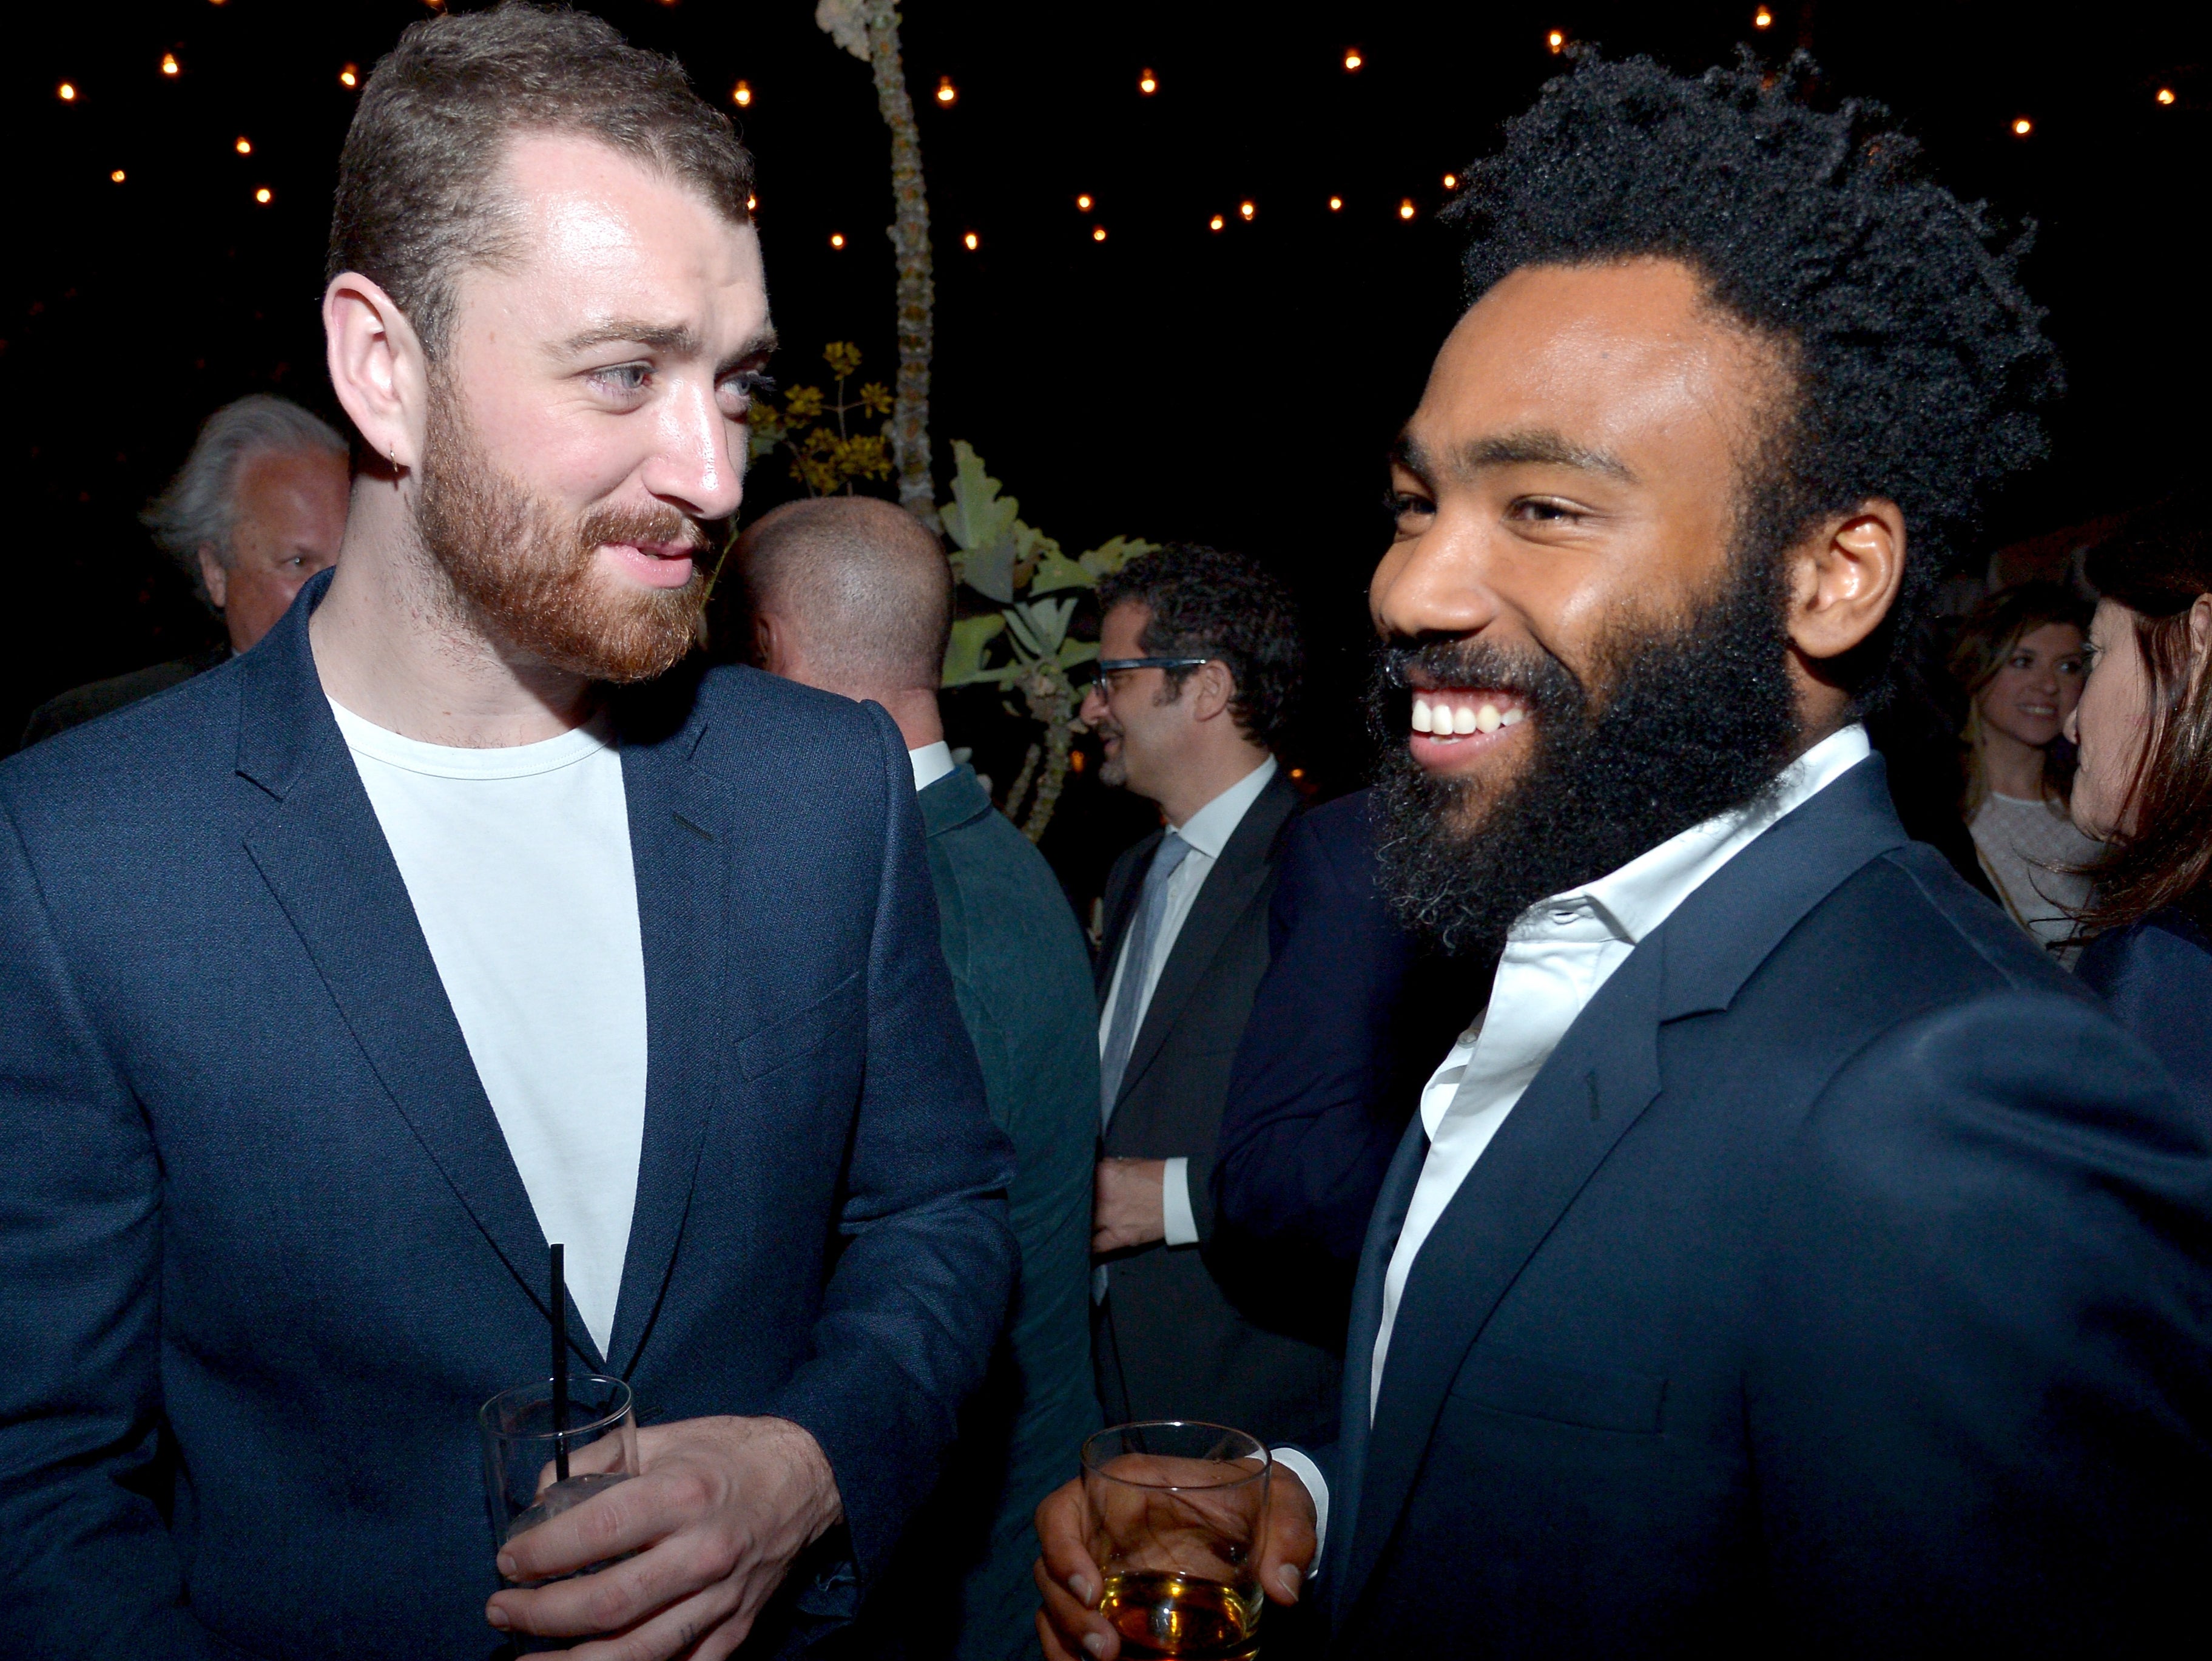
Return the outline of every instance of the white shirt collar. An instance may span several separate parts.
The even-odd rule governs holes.
[[[1515,937],[1540,935],[1558,923],[1593,913],[1619,939],[1633,946],[1657,928],[1692,892],[1765,829],[1809,800],[1872,752],[1865,728],[1854,723],[1814,745],[1778,775],[1772,787],[1749,806],[1718,816],[1679,834],[1589,885],[1540,901],[1515,923]]]
[[[1276,773],[1279,764],[1271,754],[1249,773],[1206,803],[1180,825],[1171,828],[1195,852],[1217,860],[1242,819]]]
[[[953,771],[956,766],[947,741],[939,741],[909,750],[908,753],[917,793]]]

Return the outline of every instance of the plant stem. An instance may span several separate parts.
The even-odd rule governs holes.
[[[879,108],[890,133],[895,220],[890,232],[897,262],[897,336],[899,359],[891,435],[901,504],[933,530],[939,529],[927,425],[933,330],[933,283],[927,210],[918,130],[903,71],[896,13],[890,0],[866,0],[865,20]]]

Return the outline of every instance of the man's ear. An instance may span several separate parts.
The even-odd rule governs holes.
[[[754,664],[769,673],[781,673],[778,633],[773,616],[765,611],[756,611],[753,616]]]
[[[342,272],[327,285],[323,307],[328,370],[337,398],[377,462],[395,471],[419,467],[423,446],[428,398],[428,365],[422,344],[410,320],[381,287],[357,272]]]
[[[1187,684],[1186,695],[1193,698],[1193,718],[1202,721],[1218,719],[1226,712],[1235,694],[1235,684],[1228,666],[1218,660],[1211,660],[1194,671]]]
[[[196,550],[197,562],[205,591],[210,602],[216,610],[222,611],[227,604],[228,571],[218,559],[213,545],[202,544]]]
[[[1819,663],[1840,657],[1868,641],[1892,609],[1902,587],[1906,553],[1905,516],[1893,502],[1875,497],[1847,514],[1824,520],[1789,556],[1790,588],[1786,627],[1792,643],[1802,656]]]

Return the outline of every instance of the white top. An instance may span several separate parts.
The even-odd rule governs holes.
[[[1225,845],[1279,769],[1272,754],[1241,780],[1216,796],[1174,829],[1191,849],[1169,879],[1166,904],[1137,1008],[1139,1031],[1159,978],[1188,913]],[[1188,1157],[1167,1159],[1163,1198],[1167,1245],[1197,1244],[1199,1236],[1188,1187]],[[1122,977],[1125,959],[1118,952],[1115,969],[1097,1027],[1102,1058],[1113,1014],[1124,990]]]
[[[2092,878],[2063,868],[2092,861],[2102,850],[2102,845],[2078,830],[2063,808],[2045,800],[2028,800],[1990,792],[1976,811],[1969,827],[1981,864],[2014,921],[2043,945],[2065,941],[2073,933],[2073,913],[2087,906],[2092,888]]]
[[[1389,1268],[1370,1376],[1370,1415],[1380,1393],[1394,1322],[1408,1275],[1427,1237],[1535,1074],[1613,971],[1692,892],[1778,819],[1804,803],[1871,753],[1864,728],[1853,725],[1814,745],[1780,775],[1772,788],[1748,809],[1721,816],[1684,831],[1586,886],[1540,901],[1515,922],[1498,969],[1486,1008],[1454,1047],[1424,1091],[1419,1110],[1431,1144]]]
[[[635,1196],[647,1086],[647,1009],[638,907],[618,748],[608,727],[598,722],[539,743],[495,749],[453,748],[417,742],[371,724],[332,702],[332,709],[398,868],[477,1071],[547,1240],[564,1244],[568,1289],[603,1355],[611,1340]]]
[[[948,742],[941,741],[908,750],[908,753],[917,793],[953,771],[956,766]]]

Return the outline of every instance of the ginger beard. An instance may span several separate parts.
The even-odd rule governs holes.
[[[1596,644],[1588,679],[1547,652],[1510,650],[1479,638],[1384,649],[1370,690],[1370,721],[1383,754],[1375,791],[1380,883],[1396,915],[1429,943],[1459,958],[1500,951],[1513,924],[1536,902],[1595,880],[1692,826],[1750,804],[1771,786],[1799,744],[1796,694],[1788,672],[1783,562],[1771,543],[1730,560],[1718,589],[1672,624],[1640,612],[1619,621]],[[1409,754],[1410,672],[1425,685],[1511,693],[1531,727],[1532,752],[1518,773],[1503,782],[1429,772]]]
[[[666,505],[595,508],[574,515],[534,493],[492,462],[470,424],[459,391],[433,374],[415,522],[421,545],[465,614],[488,634],[552,666],[600,681],[626,683],[652,678],[679,661],[697,641],[707,595],[704,579],[696,563],[688,582],[673,588],[647,588],[600,570],[597,550],[609,544],[707,545],[697,522]]]

